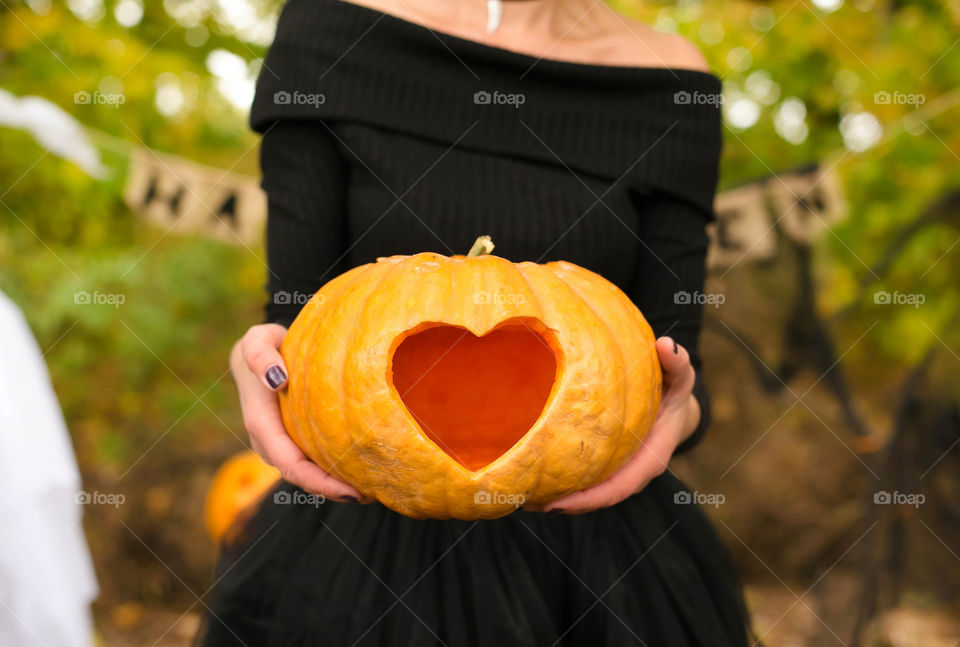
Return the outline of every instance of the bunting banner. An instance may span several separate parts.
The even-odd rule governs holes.
[[[718,194],[715,201],[716,221],[707,228],[710,239],[707,257],[707,268],[712,271],[724,270],[744,260],[761,261],[772,259],[777,253],[778,236],[782,234],[801,244],[811,244],[818,235],[846,216],[847,210],[840,179],[832,170],[832,166],[825,169],[819,164],[796,171],[773,175]]]
[[[710,241],[707,257],[708,270],[723,270],[744,261],[770,261],[777,253],[778,236],[785,235],[800,243],[809,244],[823,231],[847,214],[839,178],[821,165],[813,165],[796,171],[772,175],[718,194],[715,202],[716,220],[707,227]],[[141,148],[133,150],[124,198],[130,209],[152,223],[171,231],[201,233],[229,242],[253,245],[262,239],[268,203],[257,179],[202,165],[180,158]]]
[[[261,239],[267,211],[266,197],[255,178],[235,174],[143,148],[136,148],[132,151],[124,195],[124,200],[133,212],[164,229],[176,232],[197,232],[226,241],[248,245],[257,243]]]

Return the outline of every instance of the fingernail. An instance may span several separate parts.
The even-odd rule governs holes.
[[[553,508],[551,509],[546,511],[546,514],[551,514],[562,513],[564,509],[558,508]]]
[[[351,503],[355,504],[359,503],[359,499],[353,496],[349,495],[342,495],[338,500],[343,503]]]
[[[673,351],[675,355],[678,355],[678,345],[676,341],[674,339],[673,344]]]
[[[272,389],[276,389],[287,380],[287,376],[281,367],[277,365],[273,365],[268,368],[265,375],[267,382]]]

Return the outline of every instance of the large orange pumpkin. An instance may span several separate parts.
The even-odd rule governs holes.
[[[255,452],[248,450],[232,456],[220,466],[214,476],[206,496],[204,514],[206,529],[211,538],[218,543],[237,518],[255,503],[260,500],[279,478],[279,470],[265,463]]]
[[[661,373],[651,328],[629,298],[603,277],[568,262],[516,263],[491,255],[445,257],[434,253],[387,257],[353,269],[325,284],[302,310],[281,347],[289,372],[289,387],[279,396],[285,428],[301,449],[322,468],[399,513],[418,518],[496,518],[524,504],[540,505],[605,480],[635,451],[652,424],[660,401]]]

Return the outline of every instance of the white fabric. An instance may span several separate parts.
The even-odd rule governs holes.
[[[106,170],[101,161],[98,150],[93,146],[82,126],[74,117],[52,102],[41,97],[31,96],[20,98],[0,88],[0,125],[10,127],[30,133],[41,146],[53,153],[76,164],[92,177],[105,178]]]
[[[0,647],[86,647],[93,644],[93,626],[89,603],[97,596],[97,584],[82,528],[82,506],[74,502],[82,486],[70,439],[40,351],[19,309],[0,292],[0,414]]]

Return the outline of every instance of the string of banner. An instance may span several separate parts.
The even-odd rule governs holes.
[[[707,257],[708,270],[717,271],[747,260],[758,261],[770,259],[776,255],[778,231],[800,243],[809,244],[818,234],[846,216],[848,211],[840,180],[832,163],[820,162],[789,172],[773,174],[719,193],[715,200],[716,220],[707,227],[710,241]],[[147,220],[172,231],[201,233],[227,241],[254,244],[262,238],[267,212],[267,200],[256,178],[235,174],[141,147],[133,147],[123,199],[130,209]],[[960,93],[954,91],[885,127],[885,139],[899,134],[908,119],[931,118],[958,104]]]
[[[201,233],[229,242],[257,243],[262,235],[267,213],[267,200],[256,178],[235,174],[143,148],[133,148],[123,199],[131,210],[150,222],[175,232]],[[799,241],[809,242],[823,229],[845,216],[846,210],[839,179],[833,171],[817,164],[792,172],[767,177],[718,194],[715,203],[716,221],[709,225],[710,244],[707,259],[709,269],[721,269],[742,261],[769,259],[776,254],[777,241],[774,223],[778,223],[784,233]]]

